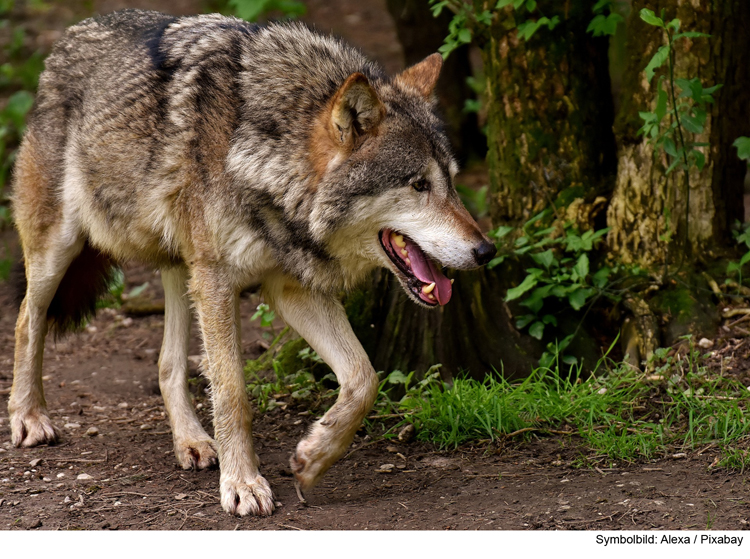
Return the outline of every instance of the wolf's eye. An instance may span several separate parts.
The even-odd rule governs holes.
[[[431,186],[428,180],[423,178],[412,183],[411,186],[418,192],[430,191]]]

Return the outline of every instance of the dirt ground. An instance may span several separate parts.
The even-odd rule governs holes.
[[[61,445],[29,449],[12,448],[5,404],[0,407],[0,528],[9,529],[440,529],[740,529],[748,528],[750,475],[708,468],[717,457],[715,448],[657,462],[592,469],[575,468],[582,453],[575,440],[539,439],[499,447],[462,448],[454,452],[441,452],[423,443],[399,443],[369,438],[362,429],[348,456],[335,465],[317,488],[309,492],[307,507],[298,502],[287,460],[313,417],[308,410],[290,400],[286,409],[277,408],[255,419],[255,439],[263,470],[281,506],[269,518],[235,518],[222,511],[218,500],[218,470],[196,472],[180,470],[172,453],[170,431],[157,385],[156,366],[164,318],[160,314],[133,319],[113,310],[103,310],[84,332],[49,343],[45,355],[44,385],[52,418],[63,434]],[[7,399],[12,377],[13,330],[15,317],[7,284],[0,284],[0,392]],[[211,433],[210,415],[205,383],[197,373],[201,345],[194,333],[190,353],[192,388],[201,419]],[[258,298],[253,293],[243,297],[243,352],[248,359],[259,355],[262,332],[249,320]],[[160,298],[159,276],[143,268],[127,268],[128,289],[149,280],[148,298]]]
[[[542,438],[495,447],[462,448],[454,452],[440,452],[428,444],[390,442],[369,438],[363,430],[356,438],[349,454],[332,468],[319,486],[307,494],[308,506],[298,503],[288,462],[293,449],[315,416],[295,403],[256,417],[254,432],[263,472],[274,489],[279,506],[268,518],[235,518],[223,512],[219,504],[218,470],[196,472],[180,470],[171,449],[171,436],[157,382],[156,366],[164,318],[158,314],[133,319],[113,310],[102,311],[85,331],[46,346],[44,384],[52,419],[64,434],[60,445],[23,450],[11,447],[6,403],[12,379],[15,311],[8,285],[0,282],[0,529],[91,529],[245,529],[268,530],[330,529],[515,529],[711,529],[746,530],[750,516],[750,475],[709,468],[718,455],[711,447],[680,457],[641,464],[614,464],[611,468],[581,469],[574,467],[582,453],[575,440]],[[382,0],[310,2],[307,20],[350,39],[393,71],[400,67],[401,54]],[[210,434],[210,405],[197,369],[201,347],[194,333],[191,350],[191,384],[201,420]],[[243,297],[243,353],[249,358],[259,355],[261,332],[248,320],[258,302],[253,294]],[[133,265],[126,270],[128,289],[149,280],[148,297],[160,298],[159,275]],[[124,2],[109,0],[98,3],[110,10],[126,6]],[[194,3],[181,0],[175,9],[187,14]],[[165,2],[141,2],[140,7],[164,8]],[[3,237],[13,245],[12,234]]]

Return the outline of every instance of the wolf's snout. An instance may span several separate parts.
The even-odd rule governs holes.
[[[479,245],[472,250],[473,255],[478,265],[482,266],[488,263],[496,254],[497,250],[494,244],[484,239]]]

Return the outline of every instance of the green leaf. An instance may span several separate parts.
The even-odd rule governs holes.
[[[646,77],[649,82],[654,78],[655,70],[662,66],[667,60],[669,55],[670,49],[669,45],[661,45],[645,68]]]
[[[623,21],[623,17],[614,12],[607,15],[600,14],[595,16],[589,24],[586,31],[592,33],[594,37],[603,36],[613,36],[616,32],[617,26],[619,22]]]
[[[146,282],[132,289],[128,294],[128,298],[133,298],[137,297],[143,293],[148,287],[150,282]]]
[[[535,10],[537,6],[537,1],[535,0],[526,0],[526,2],[525,6],[528,11],[531,12]]]
[[[568,295],[568,300],[572,308],[577,311],[583,307],[591,292],[591,290],[587,289],[579,289]]]
[[[670,22],[666,24],[666,28],[670,28],[674,30],[676,32],[678,32],[680,27],[681,21],[677,18],[673,18]]]
[[[472,34],[470,29],[464,28],[459,31],[458,36],[458,40],[462,43],[470,43],[472,39]]]
[[[581,280],[585,279],[589,272],[589,259],[587,254],[581,254],[576,264],[573,269],[574,271]]]
[[[502,255],[492,259],[486,266],[488,269],[492,269],[500,264],[506,259],[506,255]]]
[[[664,151],[668,154],[673,157],[677,157],[677,149],[673,139],[669,137],[665,137],[663,144]]]
[[[597,13],[604,9],[606,7],[610,7],[612,2],[612,0],[598,0],[597,2],[592,9],[592,12]]]
[[[514,3],[514,0],[499,0],[495,7],[496,11],[497,10],[504,8],[513,3]]]
[[[514,300],[518,298],[536,285],[538,281],[536,276],[532,274],[528,274],[521,284],[516,287],[509,289],[507,293],[505,301],[508,302]]]
[[[556,318],[552,315],[548,315],[543,316],[542,321],[546,324],[552,324],[553,326],[557,326],[557,322]]]
[[[673,36],[673,40],[676,40],[680,38],[708,38],[712,35],[704,33],[692,31],[687,31],[682,33],[678,33]]]
[[[19,91],[10,96],[5,107],[1,113],[3,118],[12,122],[18,132],[22,134],[25,128],[25,117],[33,105],[34,99],[33,95],[27,91]]]
[[[544,323],[538,321],[531,325],[529,330],[529,334],[536,339],[541,340],[543,336],[545,326]]]
[[[601,289],[606,285],[609,280],[609,277],[611,273],[611,269],[608,267],[602,267],[592,276],[592,280],[594,285]]]
[[[541,287],[536,288],[521,304],[529,309],[536,314],[543,308],[544,300],[548,295],[553,287],[552,283]]]
[[[522,329],[534,320],[537,317],[533,314],[527,314],[518,318],[516,322],[516,326],[519,330]]]
[[[692,116],[688,114],[682,114],[681,117],[681,121],[685,129],[691,133],[698,134],[703,132],[703,124],[700,118]]]
[[[702,171],[705,165],[705,156],[700,150],[693,149],[690,153],[693,157],[695,159],[695,163],[699,171]]]
[[[552,264],[555,260],[554,254],[551,248],[550,249],[541,253],[533,254],[531,255],[535,262],[549,269]]]
[[[748,262],[750,262],[750,252],[747,252],[741,259],[739,263],[740,268],[741,267],[743,266]]]
[[[738,138],[734,141],[733,146],[737,148],[738,153],[738,157],[743,160],[750,160],[750,137],[745,137],[743,136]]]
[[[644,8],[639,13],[641,19],[648,24],[656,27],[665,28],[664,21],[660,18],[656,16],[652,10]]]

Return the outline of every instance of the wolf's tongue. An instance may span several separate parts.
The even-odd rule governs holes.
[[[450,281],[435,265],[424,253],[419,246],[406,237],[404,239],[411,264],[411,268],[417,278],[422,282],[427,284],[436,283],[432,293],[440,305],[444,305],[448,303],[452,294],[452,285]],[[425,293],[420,292],[420,297],[429,302],[432,302]]]

